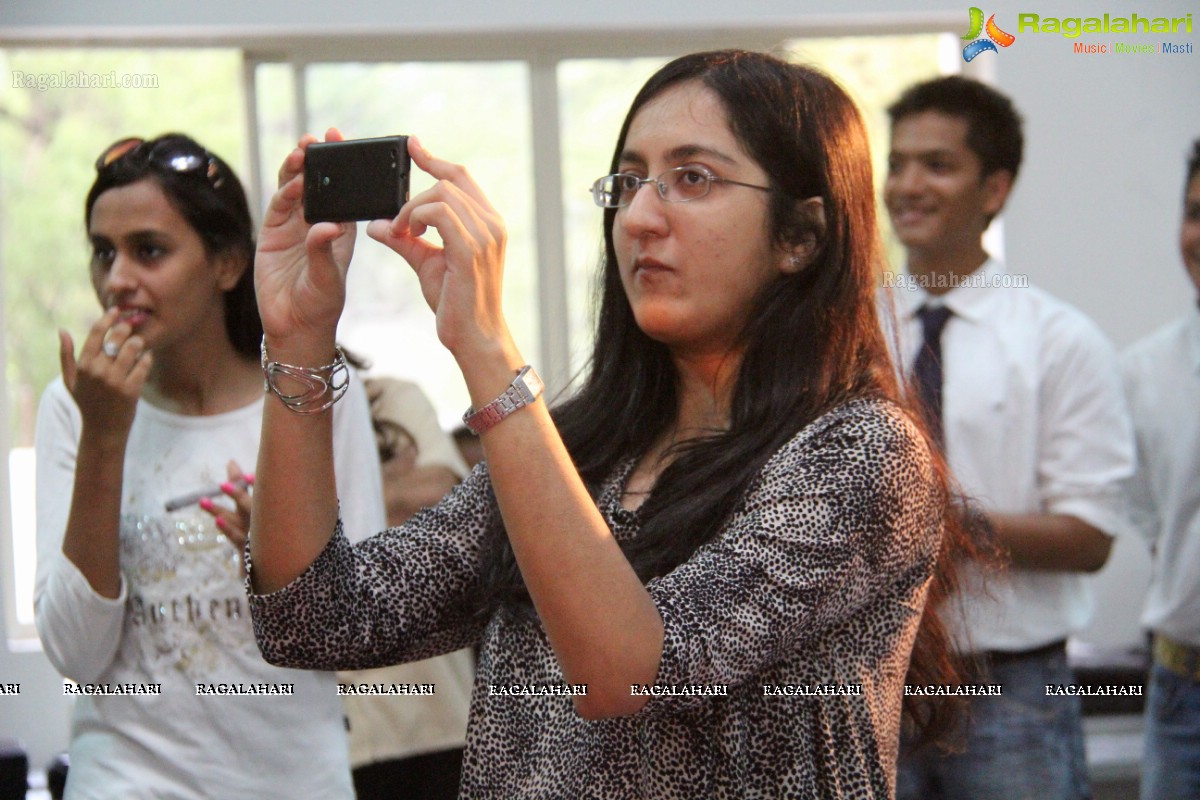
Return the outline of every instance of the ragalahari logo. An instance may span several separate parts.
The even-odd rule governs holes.
[[[983,20],[984,16],[982,10],[972,6],[969,10],[970,18],[970,28],[967,34],[961,38],[969,43],[963,48],[963,57],[965,62],[969,62],[982,53],[987,51],[998,52],[997,45],[1001,47],[1008,47],[1015,41],[1015,37],[999,28],[995,21],[995,13],[988,17],[985,27]],[[986,31],[986,38],[980,38],[980,33]]]

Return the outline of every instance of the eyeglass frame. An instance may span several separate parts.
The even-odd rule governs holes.
[[[617,209],[627,207],[640,189],[647,184],[654,183],[661,201],[671,203],[684,203],[702,199],[710,194],[714,183],[728,184],[770,192],[776,191],[773,187],[752,184],[718,176],[705,167],[690,165],[682,165],[664,171],[655,177],[642,178],[632,173],[621,172],[605,175],[595,181],[591,188],[593,199],[597,206],[607,209]],[[663,176],[673,173],[680,173],[690,171],[704,176],[706,189],[703,194],[688,198],[678,199],[669,199],[666,194],[672,187],[662,180]],[[629,178],[636,181],[636,186],[627,191],[630,200],[613,206],[601,202],[601,195],[606,193],[602,191],[601,186],[605,181],[619,177]],[[621,196],[626,196],[624,190]]]
[[[163,170],[180,174],[202,174],[213,188],[219,188],[225,180],[219,174],[220,164],[214,155],[197,143],[185,141],[167,142],[162,136],[157,139],[147,140],[141,137],[126,137],[113,143],[102,152],[95,162],[96,173],[101,173],[123,159],[128,158],[142,150],[148,145],[152,145],[145,153],[146,162]],[[169,156],[184,155],[199,159],[198,163],[180,168]],[[160,153],[159,148],[168,147],[175,151],[171,153]]]

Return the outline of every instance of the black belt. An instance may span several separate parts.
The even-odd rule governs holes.
[[[993,665],[1001,665],[1020,661],[1026,659],[1046,657],[1058,653],[1065,653],[1066,647],[1066,640],[1062,639],[1034,649],[1019,651],[1003,651],[993,650],[985,651],[981,654],[986,663]]]

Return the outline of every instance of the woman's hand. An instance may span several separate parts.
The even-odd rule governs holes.
[[[64,382],[80,411],[84,423],[77,453],[70,509],[62,547],[63,554],[80,570],[94,591],[106,598],[118,598],[121,588],[119,529],[125,453],[138,402],[153,361],[140,336],[134,335],[128,323],[118,322],[119,309],[109,308],[91,328],[76,359],[73,340],[67,332],[60,330],[60,360]]]
[[[109,443],[124,446],[133,422],[137,402],[150,370],[152,358],[141,337],[133,334],[130,325],[118,321],[119,309],[114,307],[107,310],[90,329],[77,359],[72,338],[66,331],[60,330],[60,361],[64,382],[80,410],[87,434],[101,436]]]
[[[312,334],[331,341],[345,301],[345,280],[353,249],[356,228],[353,224],[321,223],[309,225],[303,215],[303,173],[306,148],[317,138],[307,134],[286,158],[279,172],[279,187],[269,205],[258,240],[255,268],[255,285],[264,331],[273,342],[295,335]],[[326,141],[341,141],[343,137],[335,128],[326,132]]]
[[[494,350],[496,345],[511,347],[511,338],[502,312],[502,282],[506,232],[500,216],[464,167],[432,157],[414,136],[409,138],[409,152],[416,165],[439,181],[434,186],[411,199],[392,222],[374,221],[367,228],[368,234],[401,255],[416,271],[424,298],[436,314],[438,338],[457,358],[477,349]],[[421,238],[430,227],[436,229],[443,243],[440,247]]]
[[[218,504],[208,497],[201,499],[198,504],[202,509],[214,517],[215,523],[241,556],[244,550],[250,525],[251,513],[251,495],[248,489],[254,484],[254,476],[243,472],[237,462],[232,460],[227,465],[228,480],[220,486],[225,495],[233,501],[233,508]]]

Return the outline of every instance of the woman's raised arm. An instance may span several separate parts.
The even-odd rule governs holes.
[[[265,215],[255,260],[255,285],[264,332],[264,360],[311,370],[331,364],[334,359],[336,326],[344,305],[346,276],[354,243],[354,226],[330,223],[306,224],[302,207],[304,151],[316,138],[307,135],[286,159],[279,173],[279,186]],[[316,414],[297,414],[271,396],[265,404],[250,535],[252,581],[255,591],[265,594],[283,587],[307,568],[326,545],[335,528],[338,509],[334,477],[331,408]],[[330,142],[343,138],[336,130],[330,130],[325,138]]]

